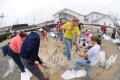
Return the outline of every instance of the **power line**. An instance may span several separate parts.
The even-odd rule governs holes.
[[[98,11],[100,12],[108,8],[114,4],[116,0],[113,0],[112,2],[103,8]]]

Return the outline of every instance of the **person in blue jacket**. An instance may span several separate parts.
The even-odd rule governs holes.
[[[38,65],[36,65],[36,61],[38,61],[38,63],[44,67],[45,65],[44,64],[40,59],[38,55],[39,51],[40,41],[40,32],[39,31],[37,32],[31,32],[24,41],[22,46],[21,49],[20,54],[21,60],[23,64],[32,74],[38,78],[38,80],[46,80],[41,70],[40,70]]]

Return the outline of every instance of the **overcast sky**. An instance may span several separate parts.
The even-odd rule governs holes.
[[[107,14],[110,12],[114,12],[114,13],[119,15],[120,17],[120,0],[0,0],[0,16],[3,12],[5,14],[4,23],[4,25],[11,25],[17,23],[17,19],[19,23],[26,23],[33,24],[35,20],[35,23],[39,23],[52,18],[52,15],[60,10],[64,8],[67,8],[75,11],[80,13],[81,14],[85,15],[93,11],[96,11]],[[0,21],[0,26],[1,24],[1,19]],[[108,5],[111,4],[110,6]],[[104,8],[106,9],[103,9]]]

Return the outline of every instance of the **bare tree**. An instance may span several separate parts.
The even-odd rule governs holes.
[[[109,12],[108,17],[110,17],[113,22],[115,27],[120,27],[118,23],[117,23],[120,19],[118,15],[119,14],[112,13],[114,12]]]
[[[113,29],[116,29],[117,35],[120,39],[120,24],[118,22],[120,19],[118,15],[111,12],[108,14],[108,17],[110,17],[114,24],[115,28]]]

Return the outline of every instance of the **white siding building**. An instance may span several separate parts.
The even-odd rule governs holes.
[[[53,15],[55,22],[56,24],[58,21],[62,21],[60,22],[65,23],[66,21],[70,21],[75,17],[79,19],[81,23],[84,23],[84,15],[82,15],[76,12],[65,8],[65,9],[62,10],[58,12]]]
[[[114,24],[112,20],[108,17],[103,17],[105,18],[102,18],[98,20],[97,19],[94,23],[93,21],[94,24],[104,25],[104,24],[108,26],[113,28],[114,26]]]
[[[114,24],[111,18],[104,14],[97,12],[91,12],[90,14],[86,15],[84,19],[85,23],[90,24],[95,24],[104,25],[104,24],[110,27],[114,27]]]

